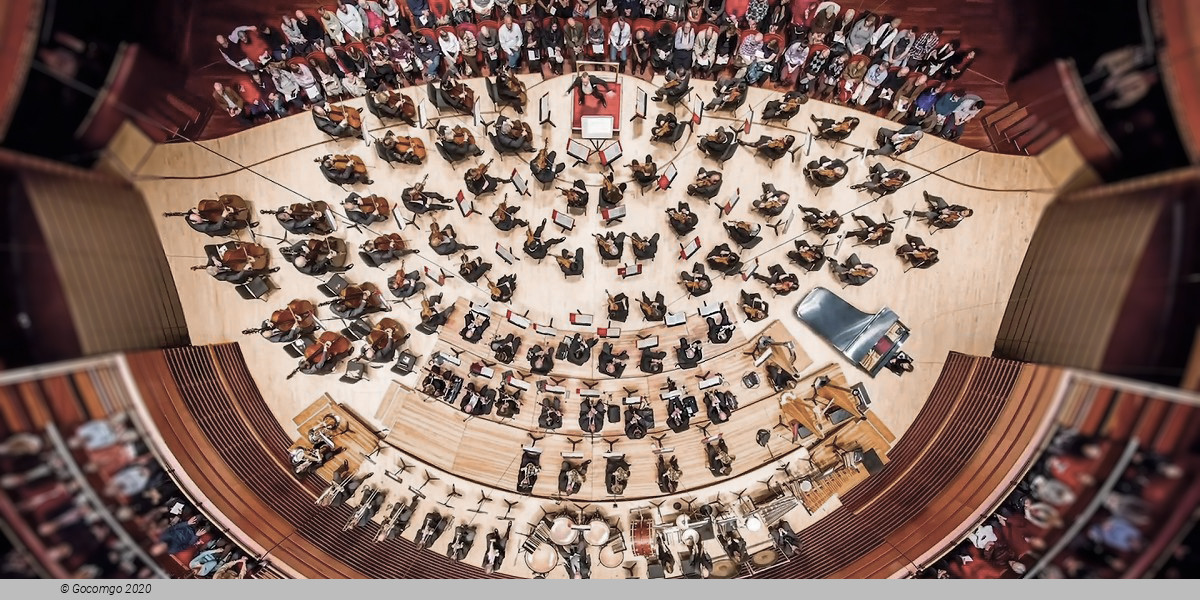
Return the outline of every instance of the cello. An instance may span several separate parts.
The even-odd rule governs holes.
[[[389,149],[405,162],[414,162],[406,158],[410,155],[416,159],[415,164],[422,164],[425,160],[427,156],[424,144],[421,140],[408,136],[395,136],[390,130],[383,140],[385,146]]]
[[[362,121],[359,109],[341,105],[331,105],[327,111],[327,115],[330,121],[336,124],[344,122],[354,129],[362,130]]]
[[[391,217],[391,208],[388,200],[375,194],[372,194],[358,199],[358,207],[359,211],[367,215],[378,215],[385,219]]]
[[[395,343],[397,339],[401,337],[400,331],[402,330],[400,323],[392,318],[388,317],[380,320],[365,337],[366,344],[363,349],[362,353],[365,357],[369,349],[377,354],[385,351]]]
[[[333,331],[325,331],[320,335],[315,343],[309,345],[304,352],[304,357],[293,371],[287,375],[287,379],[291,379],[296,373],[305,369],[322,368],[327,362],[337,360],[342,356],[348,354],[352,349],[352,342],[340,333]]]

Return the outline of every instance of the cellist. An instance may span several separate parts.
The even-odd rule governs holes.
[[[427,154],[424,142],[420,139],[409,136],[398,136],[389,129],[379,141],[377,152],[381,158],[389,162],[399,162],[405,164],[423,164]]]
[[[330,154],[315,160],[319,165],[321,171],[325,178],[332,183],[339,185],[360,183],[368,185],[374,183],[368,176],[366,165],[360,157],[353,155]]]
[[[409,338],[410,334],[404,332],[399,322],[391,318],[382,318],[365,337],[365,344],[362,350],[361,356],[370,361],[376,363],[388,362],[393,358],[397,349]]]
[[[387,221],[392,216],[390,204],[386,198],[373,194],[364,197],[355,192],[351,192],[343,202],[343,206],[349,219],[358,225],[369,225],[374,223]]]
[[[341,360],[349,355],[353,348],[350,340],[340,333],[333,331],[324,331],[317,340],[305,349],[304,355],[297,367],[287,378],[289,379],[297,372],[311,375],[324,374],[332,371]]]
[[[470,156],[481,156],[485,152],[476,145],[475,137],[471,131],[464,127],[455,125],[453,128],[443,125],[437,128],[439,139],[438,144],[444,155],[451,162],[462,160]]]
[[[235,242],[234,246],[219,256],[213,256],[207,264],[191,267],[191,270],[204,270],[210,275],[219,281],[224,281],[237,285],[243,284],[255,276],[278,270],[277,268],[269,268],[269,251],[264,247],[257,244],[245,242]]]
[[[259,212],[263,214],[274,214],[277,220],[286,231],[302,235],[314,234],[325,235],[332,233],[333,229],[326,215],[329,206],[323,201],[304,203],[295,203],[288,206],[283,206],[274,211],[264,210]]]
[[[359,285],[349,285],[340,292],[338,298],[322,304],[329,304],[332,312],[339,317],[346,319],[355,319],[367,313],[387,309],[387,305],[379,289],[373,283],[367,282]]]

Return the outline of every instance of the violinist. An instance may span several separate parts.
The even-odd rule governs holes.
[[[250,207],[242,197],[235,195],[222,195],[215,199],[202,199],[196,207],[184,212],[165,212],[162,216],[182,216],[193,230],[213,236],[228,236],[234,231],[249,227],[255,227],[259,223],[250,221]]]
[[[549,142],[547,138],[545,145],[529,163],[531,172],[534,179],[543,184],[548,184],[555,180],[556,176],[565,169],[566,163],[556,162],[556,152],[549,150]]]
[[[734,110],[745,101],[748,89],[748,85],[744,79],[738,79],[720,78],[714,86],[715,97],[705,106],[705,110],[711,111],[716,110]]]
[[[348,264],[348,254],[345,242],[339,238],[327,238],[323,239],[309,239],[301,240],[282,250],[281,254],[301,273],[312,276],[320,276],[330,271],[343,272],[352,268],[354,264]]]
[[[697,197],[706,200],[710,200],[718,194],[723,181],[722,173],[715,170],[708,170],[702,167],[697,170],[696,178],[693,183],[687,186],[687,195]]]
[[[473,250],[478,248],[478,246],[460,244],[457,239],[457,235],[452,225],[447,225],[443,228],[439,228],[439,224],[435,221],[430,224],[430,232],[428,240],[431,247],[438,255],[444,256],[452,254],[461,250]]]
[[[539,260],[543,259],[547,256],[550,249],[554,246],[565,241],[565,237],[557,238],[553,238],[543,241],[542,236],[548,220],[544,219],[535,230],[530,230],[527,225],[526,230],[526,239],[523,245],[524,252],[532,258]]]
[[[837,232],[841,227],[843,220],[836,210],[832,210],[828,213],[824,213],[816,208],[799,206],[800,210],[805,213],[802,219],[806,223],[814,230],[823,236],[830,235]]]
[[[411,335],[403,332],[403,328],[399,322],[391,318],[382,318],[364,338],[365,344],[361,352],[361,356],[373,363],[380,363],[389,362],[395,355],[396,351]]]
[[[417,109],[413,99],[409,96],[400,92],[386,89],[381,89],[366,95],[366,106],[370,112],[381,119],[388,118],[399,119],[413,128],[417,126]]]
[[[919,125],[908,125],[898,130],[894,130],[882,127],[878,130],[876,138],[878,148],[866,151],[864,156],[871,156],[882,155],[894,158],[914,148],[923,137],[924,132]]]
[[[490,294],[491,300],[498,302],[505,303],[510,302],[514,294],[517,285],[516,274],[509,274],[501,277],[494,284],[490,279],[486,279]]]
[[[643,237],[635,232],[630,235],[632,250],[635,257],[640,260],[651,260],[655,257],[658,247],[658,241],[660,238],[660,233],[655,233],[649,237]]]
[[[367,282],[360,285],[349,285],[340,292],[338,298],[328,302],[331,312],[344,319],[355,319],[369,312],[375,312],[389,309],[379,289],[373,283]]]
[[[289,380],[297,371],[309,375],[318,375],[332,372],[340,361],[350,355],[353,348],[350,340],[338,332],[326,331],[320,335],[318,339],[307,347],[304,352],[304,356],[295,370],[288,376]]]
[[[657,169],[658,168],[651,155],[647,154],[645,157],[644,162],[640,163],[635,158],[629,166],[631,169],[635,182],[644,188],[656,182],[658,177]]]
[[[804,173],[807,179],[819,188],[831,187],[844,179],[848,172],[848,167],[842,159],[831,159],[826,156],[821,156],[819,160],[810,161],[804,168]]]
[[[392,295],[399,299],[404,299],[415,295],[422,292],[426,286],[425,282],[421,281],[421,271],[415,270],[406,273],[400,268],[388,281],[388,287]]]
[[[495,80],[496,100],[498,105],[507,104],[513,107],[521,115],[527,102],[526,85],[507,68],[503,68],[496,72]]]
[[[387,199],[374,194],[364,197],[355,192],[351,192],[343,202],[343,206],[349,219],[356,224],[369,226],[374,223],[384,222],[391,218],[391,207]]]
[[[906,235],[906,244],[899,246],[896,251],[896,255],[902,257],[912,268],[925,269],[931,267],[939,261],[938,254],[938,250],[926,245],[921,238],[910,235]]]
[[[206,265],[192,266],[192,270],[204,270],[215,279],[237,285],[243,284],[255,277],[270,272],[275,272],[279,268],[269,268],[269,251],[261,245],[245,242],[233,242],[232,247],[221,254],[212,256]]]
[[[686,337],[679,337],[679,346],[675,348],[676,359],[678,366],[685,369],[694,367],[699,363],[704,360],[702,342],[698,339],[689,341]]]
[[[623,199],[624,193],[628,186],[625,182],[618,184],[614,183],[614,174],[610,171],[604,175],[599,196],[598,203],[599,208],[604,209],[612,208],[620,204]]]
[[[780,215],[786,208],[790,199],[790,194],[780,191],[771,183],[764,182],[762,185],[763,192],[759,199],[755,200],[752,204],[752,208],[756,211],[768,217],[775,217]]]
[[[836,122],[832,119],[826,118],[819,118],[814,115],[809,116],[817,127],[817,132],[816,137],[822,140],[834,142],[839,142],[844,140],[850,136],[859,123],[858,117],[846,117],[841,120]]]
[[[642,372],[648,374],[658,374],[662,372],[664,368],[663,360],[668,354],[664,351],[656,351],[652,349],[646,349],[641,352],[639,360],[639,367]]]
[[[334,229],[327,216],[328,205],[321,201],[306,203],[297,203],[281,207],[275,211],[262,211],[263,214],[273,213],[277,220],[286,231],[302,235],[314,234],[319,235],[329,235]]]
[[[579,209],[586,209],[589,201],[589,193],[583,180],[577,179],[570,188],[556,188],[562,193],[568,208]]]
[[[656,118],[651,137],[651,142],[662,142],[673,144],[681,137],[683,126],[674,114],[669,112],[659,114]]]
[[[656,90],[652,100],[656,102],[660,102],[665,101],[673,105],[679,102],[691,91],[690,82],[690,72],[686,69],[677,73],[669,70],[666,75],[666,81],[664,85]]]
[[[627,350],[623,350],[619,353],[613,353],[614,348],[611,343],[606,342],[602,346],[598,359],[598,368],[601,373],[610,377],[617,378],[621,377],[625,369],[629,354]]]
[[[259,328],[254,328],[243,330],[243,334],[259,333],[262,337],[274,343],[290,343],[303,336],[308,335],[316,329],[316,308],[310,301],[297,299],[290,302],[285,308],[274,311],[269,319],[263,321]]]
[[[477,343],[482,337],[487,328],[490,326],[490,316],[474,311],[469,311],[464,318],[464,326],[458,331],[461,338],[469,343]]]
[[[929,208],[927,211],[904,211],[904,215],[913,216],[926,220],[929,224],[938,229],[950,229],[955,227],[965,219],[973,215],[973,210],[961,205],[949,205],[943,198],[931,195],[927,191],[923,191],[923,196]]]
[[[457,125],[452,128],[442,125],[437,128],[439,139],[436,143],[444,158],[453,163],[471,156],[482,156],[484,152],[476,143],[475,137],[467,128]]]
[[[565,277],[578,276],[582,276],[584,271],[583,247],[579,247],[575,252],[573,256],[568,249],[563,249],[560,255],[555,257],[556,262]]]
[[[315,124],[319,130],[335,138],[346,137],[363,138],[363,127],[361,119],[361,110],[351,107],[325,104],[312,107],[311,113]]]
[[[770,161],[778,160],[787,154],[795,142],[795,136],[790,134],[778,138],[772,138],[768,136],[760,136],[759,140],[752,142],[738,142],[744,146],[755,148],[757,154],[761,155]]]
[[[570,95],[574,93],[578,105],[584,105],[586,96],[590,96],[596,99],[602,107],[607,107],[607,102],[606,95],[610,90],[608,83],[596,76],[592,75],[585,70],[581,70],[575,78],[564,95]]]
[[[598,338],[589,338],[585,339],[581,333],[576,334],[564,340],[560,345],[560,352],[565,346],[567,360],[573,364],[578,365],[584,365],[590,360],[592,349],[598,342]]]
[[[369,185],[374,182],[368,177],[366,165],[359,156],[353,155],[330,154],[315,160],[319,165],[321,172],[328,181],[337,185],[343,185],[360,183]]]
[[[655,297],[652,299],[647,296],[645,292],[642,292],[640,300],[638,302],[644,317],[648,321],[664,321],[667,310],[664,296],[661,292],[657,292]]]
[[[698,148],[706,155],[717,160],[724,160],[731,147],[735,146],[737,139],[737,133],[725,126],[721,126],[714,132],[703,137],[698,143]]]
[[[499,178],[488,174],[488,169],[494,160],[479,164],[467,170],[464,176],[464,179],[467,189],[477,196],[495,192],[500,183],[511,183],[511,179]]]
[[[740,260],[740,256],[732,251],[728,244],[723,243],[714,247],[706,256],[706,262],[709,267],[719,271],[724,274],[728,275],[738,272],[742,265]]]
[[[476,101],[474,90],[467,85],[459,82],[452,76],[447,76],[442,80],[440,88],[442,100],[448,105],[458,111],[464,113],[469,114],[473,113]]]
[[[839,281],[847,285],[860,286],[866,283],[876,275],[878,271],[876,267],[868,263],[862,263],[856,254],[851,254],[844,262],[839,264],[834,258],[827,258],[830,268]]]
[[[739,306],[748,319],[753,322],[757,322],[766,319],[769,315],[769,304],[762,297],[760,293],[749,293],[742,289],[740,293]]]
[[[452,209],[452,205],[446,203],[446,198],[439,193],[425,190],[427,175],[424,179],[402,190],[402,202],[407,209],[417,215],[435,211]]]
[[[424,142],[418,138],[407,136],[398,136],[393,132],[389,130],[379,141],[376,147],[378,156],[388,162],[398,162],[404,164],[412,164],[419,165],[424,163],[427,153]]]
[[[377,267],[410,254],[419,252],[419,250],[410,248],[405,240],[398,233],[390,233],[365,241],[360,248],[360,256],[371,266]]]
[[[787,255],[790,260],[799,266],[810,272],[818,270],[825,262],[824,244],[816,247],[805,240],[797,240],[794,242],[795,250],[787,251]]]
[[[501,153],[511,153],[530,152],[534,150],[532,143],[533,135],[530,126],[522,121],[509,119],[503,116],[499,116],[495,124],[495,134],[490,137],[496,150]]]
[[[897,168],[889,170],[879,163],[871,166],[869,181],[851,186],[851,190],[866,190],[881,197],[892,194],[901,188],[910,180],[911,176],[906,170]]]
[[[510,331],[504,338],[497,337],[490,342],[489,347],[493,352],[495,359],[504,364],[511,364],[519,350],[522,340]]]
[[[781,296],[785,296],[798,289],[799,289],[799,279],[795,274],[786,272],[781,264],[773,264],[768,269],[768,276],[764,276],[757,273],[752,274],[754,278],[767,284],[768,288],[777,295]]]
[[[514,215],[520,210],[521,206],[508,206],[505,198],[497,207],[490,217],[491,222],[498,230],[507,232],[517,227],[528,227],[529,223],[524,220],[515,218]]]
[[[890,221],[885,221],[882,223],[877,223],[871,218],[866,216],[852,215],[852,218],[863,225],[863,227],[846,233],[847,238],[852,237],[858,239],[860,243],[873,247],[879,246],[885,244],[890,243],[894,227]]]
[[[443,296],[440,292],[439,294],[422,299],[421,303],[420,316],[422,326],[432,331],[445,324],[448,320],[449,316],[453,313],[454,305],[450,305],[445,309],[439,309],[438,305],[442,302]]]
[[[706,317],[707,331],[707,337],[710,342],[714,344],[724,344],[731,340],[735,327],[722,304],[719,312],[720,320],[713,316]]]
[[[693,264],[691,272],[685,271],[680,271],[680,282],[685,288],[689,297],[700,297],[705,295],[711,291],[712,287],[712,279],[707,275],[703,264],[697,262]]]
[[[538,344],[530,348],[526,355],[526,359],[530,365],[530,369],[534,374],[544,375],[552,371],[554,366],[554,362],[553,353]]]
[[[608,231],[605,235],[595,234],[592,235],[597,239],[598,252],[603,260],[620,260],[623,253],[626,234],[623,232],[614,235],[613,231]]]
[[[678,202],[676,208],[666,210],[669,220],[669,225],[676,234],[680,236],[688,234],[696,228],[700,217],[690,210],[690,206],[684,202]]]
[[[460,266],[458,270],[460,276],[466,281],[470,283],[474,283],[493,267],[490,263],[484,261],[482,257],[478,257],[472,260],[470,260],[465,253],[460,256]]]
[[[728,390],[716,391],[706,391],[704,397],[704,402],[707,408],[706,412],[711,422],[719,424],[727,422],[738,405],[736,397]]]
[[[783,97],[779,99],[773,99],[766,104],[762,117],[764,121],[768,121],[777,120],[785,122],[789,120],[799,112],[800,108],[808,99],[807,95],[799,91],[794,90],[786,92]]]

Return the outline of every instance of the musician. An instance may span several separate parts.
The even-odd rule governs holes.
[[[883,155],[894,158],[914,148],[923,137],[924,132],[919,125],[907,125],[898,130],[880,127],[877,132],[876,141],[878,148],[866,151],[864,155],[869,156]]]
[[[441,80],[442,81],[440,86],[441,98],[450,107],[460,112],[468,114],[473,114],[476,101],[475,94],[472,88],[465,84],[457,81],[451,73]]]
[[[634,180],[644,188],[656,182],[658,177],[657,166],[650,154],[646,154],[644,161],[641,163],[635,158],[630,165]]]
[[[673,144],[681,137],[683,126],[678,119],[673,113],[661,113],[656,118],[651,137],[651,142],[664,142]]]
[[[333,106],[326,104],[314,106],[311,111],[313,120],[319,130],[335,138],[346,137],[363,138],[360,110],[347,106]]]
[[[647,402],[643,399],[639,405],[633,405],[627,406],[624,415],[625,425],[624,429],[627,436],[632,440],[637,440],[643,438],[647,433],[649,428],[654,426],[653,409],[649,407]]]
[[[701,198],[705,200],[710,200],[718,194],[723,182],[722,172],[714,170],[708,170],[702,167],[697,170],[695,181],[687,186],[687,195]]]
[[[374,223],[386,221],[391,218],[391,210],[389,202],[384,198],[374,194],[364,197],[355,192],[351,192],[343,202],[343,206],[349,219],[356,224],[369,226]]]
[[[297,299],[292,301],[283,309],[274,311],[270,319],[264,320],[258,329],[246,329],[243,333],[258,333],[264,338],[274,343],[290,343],[303,336],[311,334],[316,328],[316,307],[309,301]]]
[[[847,285],[860,286],[864,284],[874,277],[878,271],[876,267],[867,263],[862,263],[856,254],[851,254],[849,258],[843,263],[839,264],[834,258],[826,258],[834,275],[843,283]]]
[[[535,230],[531,230],[526,225],[526,239],[523,245],[523,249],[526,254],[532,258],[539,260],[544,259],[548,254],[550,249],[554,246],[565,241],[566,237],[554,238],[543,241],[541,238],[548,220],[544,219]]]
[[[924,198],[929,208],[927,211],[904,211],[904,215],[913,216],[926,220],[929,224],[938,229],[950,229],[955,227],[965,219],[973,215],[973,210],[957,204],[953,205],[947,204],[943,198],[931,195],[926,191],[922,191]]]
[[[301,240],[282,250],[281,255],[293,265],[301,273],[312,276],[321,276],[330,271],[343,272],[352,268],[354,264],[348,264],[348,254],[345,242],[339,238],[326,238],[324,239],[309,239]]]
[[[817,138],[825,141],[838,142],[843,141],[851,135],[859,123],[858,117],[846,117],[841,120],[836,122],[832,119],[826,118],[819,118],[814,115],[809,116],[817,127]]]
[[[586,210],[589,199],[589,193],[583,180],[578,179],[573,182],[572,188],[557,188],[562,194],[565,199],[568,208],[579,209]]]
[[[514,215],[520,210],[521,206],[509,206],[505,199],[497,207],[490,217],[491,222],[498,230],[507,232],[519,226],[527,228],[529,224],[527,221],[515,218]]]
[[[869,180],[859,184],[852,185],[850,189],[855,190],[865,189],[872,194],[877,194],[881,197],[894,193],[910,180],[911,176],[907,171],[899,168],[888,170],[879,162],[871,166]]]
[[[678,202],[676,208],[665,211],[668,216],[670,228],[678,235],[682,236],[687,234],[694,230],[698,223],[700,217],[690,210],[690,206],[684,202]]]
[[[494,192],[500,183],[509,183],[513,180],[491,176],[486,172],[491,163],[491,160],[487,163],[482,163],[466,171],[464,178],[467,189],[477,196]]]
[[[401,196],[402,202],[407,209],[417,215],[435,211],[450,209],[454,207],[447,203],[445,197],[439,193],[425,190],[425,181],[423,180],[403,189]]]
[[[818,209],[811,207],[799,206],[800,210],[804,213],[803,220],[808,225],[823,236],[832,234],[837,232],[843,224],[843,220],[836,210],[832,210],[828,213],[824,213]]]
[[[707,330],[707,339],[714,344],[724,344],[731,340],[735,329],[734,325],[723,305],[719,309],[720,320],[711,315],[706,318]]]
[[[658,472],[657,480],[661,492],[668,494],[674,494],[678,488],[682,473],[676,456],[672,455],[668,462],[661,453],[658,457],[657,473]]]
[[[235,230],[259,225],[250,221],[250,210],[244,199],[236,195],[221,195],[217,200],[205,199],[200,201],[197,206],[184,213],[164,213],[164,216],[183,216],[188,224],[193,230],[213,236],[228,236]]]
[[[399,234],[393,233],[379,236],[364,242],[360,248],[360,257],[372,266],[378,267],[384,264],[411,254],[419,252],[419,250],[408,247],[407,243]]]
[[[465,559],[471,547],[474,534],[474,530],[464,525],[459,525],[456,529],[451,541],[448,545],[446,556],[460,561]]]
[[[718,541],[732,560],[736,563],[742,563],[747,557],[747,546],[744,540],[736,530],[731,530],[718,534]]]
[[[789,120],[799,112],[801,105],[805,104],[808,100],[808,96],[800,91],[792,90],[784,94],[782,98],[768,101],[765,107],[762,118],[764,122],[767,121],[777,120],[785,122]]]
[[[715,391],[705,391],[704,400],[708,417],[713,423],[720,424],[726,422],[730,419],[732,412],[737,409],[738,405],[736,397],[728,390]]]
[[[630,463],[622,457],[611,457],[607,459],[607,469],[606,488],[609,494],[614,495],[619,495],[623,493],[628,481],[630,474]]]
[[[504,364],[511,364],[520,348],[522,340],[511,332],[502,338],[497,337],[490,342],[489,346],[497,360]]]
[[[425,289],[426,285],[421,279],[421,273],[416,270],[406,273],[400,268],[388,281],[388,286],[390,291],[393,296],[399,299],[404,299],[420,293]]]
[[[720,110],[734,110],[745,101],[748,88],[748,85],[744,79],[719,78],[714,86],[714,92],[715,96],[704,108],[709,111]]]
[[[615,207],[621,203],[628,184],[624,182],[618,184],[614,182],[614,175],[611,171],[604,174],[602,181],[602,186],[599,194],[598,205],[599,209],[607,209]],[[656,166],[652,165],[656,170]]]
[[[437,512],[430,512],[425,518],[423,523],[416,536],[417,543],[423,548],[427,549],[431,547],[434,542],[444,529],[445,525],[444,519]]]
[[[676,565],[675,557],[671,550],[663,534],[659,534],[656,539],[656,552],[657,558],[666,573],[673,573]]]
[[[437,128],[439,138],[436,144],[449,162],[456,162],[471,156],[481,156],[485,153],[476,144],[474,135],[464,127],[455,125],[452,129],[444,124]]]
[[[530,126],[522,121],[516,120],[511,120],[504,116],[499,116],[495,123],[495,132],[490,137],[497,151],[503,153],[511,153],[530,152],[534,151],[532,144],[533,135]]]
[[[434,398],[441,398],[448,388],[448,373],[437,365],[431,365],[427,374],[420,384],[420,391]]]
[[[530,365],[530,369],[534,374],[544,375],[552,371],[554,367],[554,362],[553,353],[549,349],[543,348],[540,344],[536,344],[527,351],[526,359]]]
[[[722,224],[730,238],[742,247],[746,247],[756,245],[762,239],[758,236],[762,228],[761,224],[738,220],[739,221],[727,221]]]
[[[799,540],[788,522],[783,521],[778,525],[768,529],[775,544],[786,557],[791,558],[799,551],[800,547]]]
[[[658,248],[657,244],[660,237],[660,233],[655,233],[647,239],[642,237],[636,231],[630,235],[632,250],[636,259],[643,260],[653,260]]]
[[[413,128],[417,126],[417,111],[415,103],[411,97],[400,92],[386,89],[382,89],[366,95],[366,105],[368,110],[380,119],[389,118],[399,119]]]
[[[761,136],[756,142],[745,142],[739,141],[739,145],[755,148],[757,154],[764,156],[767,160],[772,161],[778,160],[787,154],[795,142],[795,136],[789,134],[779,138],[772,138],[769,136]]]
[[[771,183],[762,183],[763,194],[752,203],[752,208],[756,211],[768,217],[777,217],[785,210],[790,200],[790,194],[780,191]]]
[[[339,297],[330,302],[330,310],[339,317],[350,320],[355,319],[368,313],[387,309],[387,305],[380,291],[373,283],[367,282],[360,285],[349,285],[339,293]]]
[[[727,445],[723,439],[719,437],[714,441],[710,441],[705,443],[709,469],[715,477],[727,476],[732,473],[732,463],[736,457],[729,453]]]
[[[629,309],[629,300],[626,294],[620,293],[615,296],[609,295],[607,297],[606,306],[608,318],[614,321],[625,322],[628,317]]]
[[[740,256],[732,251],[728,244],[723,243],[714,247],[706,256],[706,263],[709,267],[719,271],[724,274],[728,275],[740,271],[742,264],[740,260]]]
[[[533,454],[525,452],[522,457],[522,464],[519,470],[518,491],[527,494],[531,492],[536,483],[537,477],[541,469],[539,461],[541,454]]]
[[[452,225],[449,224],[444,227],[439,227],[437,221],[433,221],[430,225],[430,231],[428,239],[430,247],[440,256],[446,256],[462,250],[471,250],[478,249],[478,246],[462,244],[458,242],[456,233]]]
[[[691,73],[686,69],[679,72],[668,71],[665,77],[666,81],[662,87],[657,88],[652,99],[655,102],[666,102],[673,105],[679,102],[691,91],[690,82]]]
[[[323,440],[318,440],[311,448],[307,449],[301,446],[293,447],[289,453],[293,471],[296,475],[300,475],[322,466],[332,458],[337,449],[330,446]]]
[[[477,343],[482,337],[487,328],[490,326],[490,316],[474,311],[469,311],[464,318],[464,325],[459,331],[459,335],[466,341],[470,343]]]
[[[257,244],[242,242],[235,242],[232,248],[219,255],[213,255],[205,265],[191,267],[192,271],[202,269],[216,280],[230,283],[234,285],[241,285],[253,278],[268,273],[277,271],[279,268],[268,268],[269,256],[267,249]]]
[[[431,331],[435,330],[445,324],[448,320],[449,316],[453,313],[454,305],[452,304],[445,309],[439,310],[438,305],[443,300],[443,295],[440,293],[433,296],[427,297],[422,300],[420,313],[421,325],[426,329]]]
[[[397,136],[389,129],[379,141],[377,148],[377,154],[386,161],[418,165],[424,162],[426,155],[426,149],[423,141],[418,138],[407,136]]]
[[[543,184],[548,184],[555,180],[558,174],[562,172],[566,167],[565,163],[560,162],[556,162],[556,151],[550,151],[547,144],[547,146],[538,151],[537,155],[529,162],[530,171],[534,179]],[[586,206],[586,197],[583,202]]]
[[[326,331],[321,337],[306,348],[304,356],[299,362],[298,371],[307,375],[319,375],[328,373],[333,371],[339,362],[350,355],[353,349],[350,341],[339,333]]]
[[[858,239],[861,243],[874,247],[890,243],[894,227],[889,220],[882,223],[875,223],[871,218],[866,216],[852,215],[852,218],[863,225],[862,228],[850,231],[846,233],[846,237],[852,237]]]
[[[775,264],[768,268],[768,276],[764,276],[757,273],[752,274],[754,278],[767,284],[768,288],[777,295],[781,296],[785,296],[796,290],[800,287],[798,277],[794,274],[785,272],[783,265]]]
[[[585,101],[586,96],[593,96],[603,107],[607,107],[607,102],[606,95],[610,90],[609,84],[600,78],[589,73],[585,70],[581,70],[575,78],[564,95],[570,95],[574,93],[578,105],[583,105]]]
[[[725,126],[720,126],[716,131],[703,137],[698,143],[698,148],[706,155],[718,161],[725,159],[731,147],[736,147],[737,137],[737,132]]]
[[[676,433],[681,433],[687,430],[690,424],[691,412],[683,398],[679,397],[672,397],[668,402],[667,410],[668,414],[667,421],[668,426]],[[694,398],[689,397],[689,400],[694,401]]]
[[[499,278],[494,285],[489,279],[485,279],[488,284],[491,300],[498,302],[505,303],[510,302],[514,294],[517,285],[516,274],[507,274]]]
[[[824,243],[820,246],[815,246],[803,239],[794,241],[795,250],[787,252],[788,258],[807,271],[811,272],[820,269],[825,262]]]
[[[642,292],[639,304],[644,316],[647,321],[664,321],[667,310],[665,302],[665,297],[661,292],[657,292],[653,300],[648,297],[645,292]]]
[[[693,264],[691,272],[685,271],[680,271],[680,282],[686,289],[689,297],[700,297],[705,295],[711,291],[712,287],[712,279],[706,274],[704,264],[697,262]]]
[[[527,100],[526,85],[507,68],[503,68],[496,72],[495,80],[496,100],[497,105],[508,104],[516,110],[518,114],[522,114]]]
[[[357,183],[368,184],[374,183],[368,176],[366,167],[361,158],[355,155],[336,155],[330,154],[316,160],[323,175],[329,182],[339,185],[352,185]]]
[[[926,245],[921,238],[910,235],[906,235],[906,244],[899,246],[896,251],[896,255],[901,257],[908,262],[912,268],[925,269],[931,267],[939,261],[938,254],[938,250]]]
[[[639,368],[643,373],[652,374],[657,374],[662,372],[664,368],[663,361],[667,354],[665,351],[656,351],[652,349],[646,349],[641,352],[639,360]]]
[[[904,352],[899,352],[891,358],[885,366],[896,375],[901,376],[905,373],[914,371],[914,364],[912,358]]]
[[[381,363],[388,362],[394,358],[396,350],[409,339],[411,334],[404,332],[399,322],[391,318],[384,318],[367,334],[361,356],[373,363]]]
[[[326,216],[327,204],[319,201],[308,203],[299,203],[281,207],[273,213],[281,226],[288,232],[303,235],[313,234],[320,235],[328,235],[334,230]],[[271,211],[262,211],[266,214]]]
[[[485,542],[485,548],[482,566],[485,572],[489,574],[494,572],[502,566],[505,556],[505,539],[501,537],[497,530],[493,529],[487,536]]]
[[[623,254],[624,247],[624,243],[626,236],[624,232],[614,235],[612,231],[608,231],[602,236],[599,234],[593,234],[597,241],[598,251],[602,260],[620,260]]]
[[[582,276],[584,271],[583,248],[579,247],[572,256],[568,249],[562,249],[560,256],[556,256],[555,259],[564,276],[568,277],[575,276]]]
[[[769,304],[762,297],[760,293],[749,293],[744,290],[740,291],[739,307],[751,322],[758,322],[766,319],[769,315]]]
[[[831,187],[844,179],[848,172],[848,167],[842,159],[831,159],[824,155],[818,160],[811,161],[804,167],[804,174],[809,181],[819,188]]]

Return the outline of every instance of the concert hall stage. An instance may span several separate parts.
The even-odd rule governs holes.
[[[605,95],[607,105],[602,105],[598,99],[591,95],[584,95],[576,88],[572,96],[572,133],[580,133],[582,118],[588,116],[612,116],[614,132],[621,129],[621,117],[622,91],[620,82],[606,82],[609,87]],[[582,95],[584,101],[581,105],[579,100]]]

